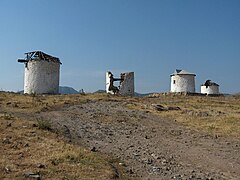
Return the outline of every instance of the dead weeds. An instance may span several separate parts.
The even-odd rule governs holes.
[[[0,144],[1,142],[0,150],[1,154],[0,165],[0,179],[23,179],[24,176],[31,177],[40,177],[44,179],[79,179],[80,176],[83,179],[111,179],[116,176],[116,173],[112,163],[112,159],[106,156],[65,142],[63,138],[51,131],[52,127],[49,121],[43,119],[30,121],[14,117],[14,113],[24,113],[29,114],[63,107],[87,102],[91,98],[80,95],[59,95],[53,96],[37,95],[33,96],[25,95],[20,95],[12,93],[0,93]],[[97,99],[94,95],[92,99]]]

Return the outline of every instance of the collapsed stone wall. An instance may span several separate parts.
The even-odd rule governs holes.
[[[125,96],[134,96],[134,72],[130,72],[122,73],[120,74],[120,78],[114,78],[112,73],[108,71],[107,73],[106,71],[106,92],[112,94],[119,94]],[[117,81],[119,81],[119,85],[117,86],[113,85],[115,84],[113,83]]]

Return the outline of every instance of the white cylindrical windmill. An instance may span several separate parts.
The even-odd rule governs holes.
[[[170,75],[171,79],[171,87],[170,92],[186,92],[195,93],[195,77],[196,75],[192,73],[190,73],[184,70],[180,70],[176,69],[174,73]]]
[[[40,51],[35,51],[31,52],[25,53],[26,55],[25,59],[19,59],[18,62],[26,64],[25,65],[25,69],[24,86],[24,93],[31,94],[58,94],[59,92],[60,66],[62,64],[59,59],[59,58],[51,56],[47,54]]]
[[[201,86],[201,93],[204,94],[208,94],[206,95],[211,94],[215,95],[219,94],[219,85],[217,83],[210,81],[212,80],[208,80],[203,84]]]

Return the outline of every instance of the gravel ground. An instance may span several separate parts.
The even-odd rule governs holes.
[[[138,179],[210,179],[240,179],[240,144],[239,140],[231,138],[215,137],[189,129],[179,124],[173,120],[162,119],[158,116],[146,111],[147,112],[132,110],[127,108],[125,102],[109,101],[90,101],[84,104],[67,107],[60,110],[48,112],[43,112],[38,115],[42,118],[49,119],[52,123],[54,128],[58,131],[62,132],[70,141],[80,144],[93,150],[108,154],[119,160],[119,165],[124,168],[124,172],[129,178]]]

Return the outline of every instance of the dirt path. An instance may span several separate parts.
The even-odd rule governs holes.
[[[240,179],[240,142],[236,140],[209,136],[186,128],[173,121],[162,119],[155,115],[147,112],[142,112],[128,109],[123,102],[95,101],[97,102],[90,102],[80,105],[71,106],[60,111],[44,112],[39,115],[43,118],[51,120],[55,128],[64,133],[66,137],[72,141],[104,153],[110,154],[114,157],[119,158],[128,176],[138,179]]]

